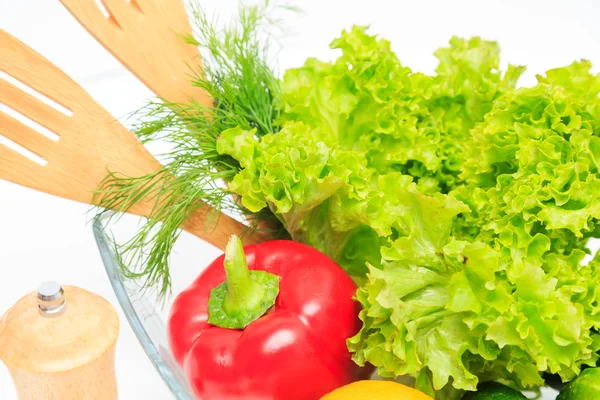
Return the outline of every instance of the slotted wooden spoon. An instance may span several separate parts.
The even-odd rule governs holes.
[[[169,101],[179,103],[189,103],[190,98],[204,105],[212,106],[212,99],[205,91],[192,85],[191,74],[202,72],[202,63],[197,47],[186,43],[182,36],[190,35],[192,31],[183,0],[100,0],[109,16],[106,16],[94,0],[59,0],[91,35],[131,72],[158,96]],[[268,229],[273,229],[277,225],[269,221],[260,221],[258,227]]]
[[[31,88],[67,109],[69,113],[62,113],[0,76],[0,102],[61,137],[56,142],[50,139],[0,110],[0,134],[45,160],[47,165],[41,166],[0,143],[0,178],[43,192],[88,204],[92,203],[92,191],[96,189],[109,170],[131,177],[141,176],[157,170],[161,165],[129,131],[118,122],[75,82],[53,64],[11,35],[0,29],[0,71]],[[247,227],[224,214],[220,216],[218,226],[212,231],[206,231],[207,215],[210,206],[204,205],[186,223],[183,228],[223,250],[231,234],[241,234]],[[149,216],[153,203],[139,203],[129,211],[140,216]],[[244,239],[246,243],[256,243],[264,240],[258,232]]]
[[[94,0],[59,0],[91,35],[159,97],[174,102],[188,102],[190,97],[196,101],[205,105],[211,105],[211,98],[201,89],[191,84],[191,75],[202,71],[202,63],[196,46],[187,44],[182,36],[192,32],[183,0],[100,0],[108,13],[107,17]]]

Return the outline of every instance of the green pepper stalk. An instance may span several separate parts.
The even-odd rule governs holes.
[[[226,274],[226,280],[211,291],[208,306],[209,315],[208,322],[213,325],[225,328],[236,329],[243,329],[253,321],[264,315],[275,303],[279,290],[279,276],[263,271],[249,270],[242,242],[237,236],[232,235],[226,247],[225,253],[224,266]]]

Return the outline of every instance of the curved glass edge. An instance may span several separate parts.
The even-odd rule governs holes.
[[[155,312],[154,307],[144,296],[138,285],[134,281],[124,280],[121,274],[113,252],[111,241],[105,231],[102,220],[95,219],[93,225],[93,233],[109,279],[121,307],[137,338],[156,369],[177,400],[191,400],[195,399],[188,386],[183,372],[172,356],[168,346],[166,335],[166,327],[161,317]]]

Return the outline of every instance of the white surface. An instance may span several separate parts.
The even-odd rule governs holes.
[[[300,64],[308,55],[331,59],[334,55],[326,46],[341,30],[355,23],[372,25],[372,30],[391,40],[401,60],[415,70],[431,73],[437,64],[432,54],[435,49],[446,44],[452,35],[466,36],[479,35],[499,42],[503,50],[503,61],[528,65],[528,70],[521,84],[533,83],[535,74],[585,57],[600,66],[600,25],[596,24],[600,11],[600,3],[593,1],[487,1],[315,0],[297,1],[305,9],[305,14],[291,18],[289,22],[296,35],[286,39],[279,57],[281,69]],[[43,280],[53,280],[82,287],[105,297],[118,308],[100,261],[88,222],[86,206],[54,198],[0,180],[0,315],[23,295],[34,290]],[[85,87],[94,97],[117,118],[141,106],[150,93],[82,29],[56,0],[0,0],[0,27],[16,36],[52,61]],[[121,313],[122,327],[118,345],[117,364],[121,400],[150,399],[170,399],[170,394],[150,364]],[[4,367],[0,366],[0,400],[16,400],[10,379]],[[219,13],[231,12],[236,0],[203,0],[210,5],[218,4]]]

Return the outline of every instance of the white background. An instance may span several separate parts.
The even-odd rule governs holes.
[[[479,35],[499,42],[503,50],[503,63],[525,64],[529,68],[521,84],[532,84],[535,74],[585,57],[600,66],[600,3],[596,1],[485,1],[321,0],[298,1],[306,13],[288,19],[294,34],[283,41],[284,46],[279,56],[281,69],[299,65],[308,55],[331,59],[334,55],[326,46],[341,30],[355,23],[372,25],[372,30],[391,40],[394,48],[405,65],[423,72],[432,72],[436,64],[432,51],[446,44],[452,35],[466,36]],[[42,280],[53,279],[65,284],[77,285],[103,296],[118,307],[102,266],[86,215],[87,207],[0,181],[0,315],[23,295],[35,289]],[[22,40],[68,73],[117,118],[141,106],[150,93],[82,29],[56,0],[0,0],[0,27]],[[121,400],[146,399],[170,399],[170,394],[147,359],[121,313],[122,327],[118,345],[117,364]],[[16,400],[9,376],[0,363],[0,400]],[[231,12],[237,2],[232,0],[200,0],[223,16]]]

